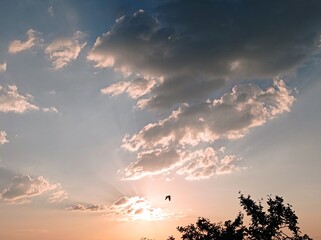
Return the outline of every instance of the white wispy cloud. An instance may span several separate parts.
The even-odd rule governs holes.
[[[188,153],[184,160],[187,163],[177,170],[178,175],[184,175],[187,180],[196,180],[207,179],[215,175],[229,174],[236,171],[240,170],[241,168],[235,165],[237,160],[236,156],[232,155],[223,155],[216,151],[211,147],[207,148]]]
[[[63,190],[62,191],[62,187],[61,184],[54,184],[56,185],[55,189],[51,194],[49,197],[48,201],[51,203],[61,202],[69,198],[68,193]]]
[[[46,107],[42,108],[43,113],[44,112],[53,113],[59,113],[58,109],[55,107]]]
[[[194,152],[191,149],[199,147],[203,143],[210,144],[219,139],[227,139],[232,140],[244,137],[250,129],[261,125],[285,112],[289,111],[295,99],[291,94],[291,90],[286,87],[284,81],[280,80],[275,80],[273,86],[264,90],[254,84],[244,85],[236,85],[230,93],[224,94],[221,98],[214,100],[210,100],[193,106],[185,105],[175,111],[173,111],[169,117],[156,123],[146,125],[138,133],[131,136],[126,136],[123,140],[123,149],[137,153],[137,160],[132,162],[125,170],[125,179],[137,179],[149,175],[157,174],[174,169],[186,163],[188,166],[181,168],[178,173],[194,173],[208,170],[207,174],[203,173],[200,175],[209,176],[231,171],[236,168],[233,163],[235,158],[231,156],[224,156],[220,159],[216,159],[215,151],[207,149]],[[206,157],[207,162],[211,159],[210,163],[204,166],[203,156],[210,153],[210,157]],[[193,165],[192,162],[199,163],[196,169]],[[225,167],[224,163],[228,163]],[[194,177],[186,177],[191,179]]]
[[[9,53],[14,54],[21,52],[36,46],[40,47],[42,49],[52,62],[53,68],[56,69],[60,69],[64,67],[72,61],[76,59],[81,51],[87,43],[83,41],[85,34],[80,31],[76,31],[72,37],[64,37],[56,39],[49,44],[45,43],[41,33],[36,31],[32,29],[29,29],[26,34],[27,38],[25,41],[18,40],[14,40],[9,44],[8,51]],[[49,14],[53,13],[53,8],[50,7],[48,10]],[[0,73],[1,71],[1,66],[6,69],[6,65],[0,65]]]
[[[116,96],[123,93],[127,93],[131,98],[136,99],[148,93],[157,83],[157,81],[153,79],[148,79],[141,77],[137,77],[133,79],[128,81],[122,81],[112,84],[104,89],[100,89],[103,94],[109,94],[113,96]]]
[[[45,48],[45,52],[51,60],[52,64],[55,69],[59,69],[64,67],[73,60],[75,60],[78,56],[81,51],[86,44],[86,42],[82,42],[82,39],[84,35],[81,31],[77,31],[73,36],[72,38],[60,38],[55,40],[51,43]]]
[[[8,138],[7,140],[7,135],[5,131],[0,131],[0,143],[1,145],[9,142]]]
[[[0,199],[5,202],[10,203],[16,204],[29,203],[31,200],[31,198],[41,195],[45,193],[51,194],[49,201],[52,202],[58,202],[68,198],[67,194],[62,189],[61,184],[57,183],[52,183],[48,180],[41,176],[34,178],[28,175],[24,175],[22,176],[15,176],[12,180],[11,184],[6,188],[0,192]]]
[[[29,49],[38,44],[39,45],[41,46],[43,42],[43,39],[40,33],[32,29],[29,29],[26,33],[26,38],[28,38],[24,41],[19,40],[15,40],[11,41],[8,48],[8,52],[11,54],[15,54]]]
[[[29,102],[32,100],[32,96],[28,94],[24,96],[25,95],[21,95],[18,91],[17,86],[13,85],[10,85],[6,87],[2,87],[0,84],[0,112],[8,112],[23,113],[30,110],[38,110],[39,108],[35,105]]]
[[[0,73],[2,73],[6,72],[7,68],[7,63],[5,62],[1,64],[0,65]]]
[[[0,112],[13,112],[22,114],[23,113],[27,111],[34,110],[39,110],[39,107],[31,103],[32,99],[33,101],[33,96],[29,94],[23,95],[21,95],[18,91],[18,87],[14,85],[10,85],[3,88],[0,84]],[[57,108],[52,106],[53,107],[45,107],[41,108],[42,111],[46,113],[59,113],[59,112]]]
[[[151,205],[145,198],[136,196],[128,197],[124,196],[119,199],[109,206],[104,205],[88,204],[87,205],[81,204],[74,205],[66,209],[73,211],[92,212],[98,212],[102,213],[107,217],[112,220],[121,221],[133,221],[137,220],[152,221],[158,221],[178,217],[182,215],[165,212],[162,208],[155,208],[151,206]]]
[[[52,17],[54,16],[54,8],[51,4],[51,6],[49,6],[48,10],[47,10],[49,15]]]

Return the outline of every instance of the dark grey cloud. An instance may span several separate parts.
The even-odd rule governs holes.
[[[320,38],[321,22],[321,2],[316,0],[306,1],[302,0],[266,1],[242,0],[206,0],[202,1],[182,0],[165,1],[152,13],[148,13],[141,10],[130,16],[124,16],[118,19],[113,27],[106,33],[97,39],[95,44],[88,56],[89,60],[96,62],[96,67],[113,67],[119,71],[159,77],[163,77],[164,81],[152,89],[143,101],[139,102],[141,107],[164,108],[180,103],[209,96],[212,92],[222,86],[227,79],[272,77],[295,70],[302,62],[317,51]]]
[[[130,179],[132,180],[141,178],[145,176],[156,175],[168,171],[172,169],[182,161],[182,157],[177,149],[171,149],[167,150],[158,148],[160,149],[154,149],[152,150],[139,152],[138,156],[136,161],[132,162],[125,170],[123,174],[125,179]]]
[[[239,61],[244,73],[246,73],[251,77],[255,75],[260,76],[265,75],[269,76],[281,73],[290,69],[304,59],[315,50],[320,35],[321,19],[320,15],[321,5],[319,1],[290,0],[280,1],[276,0],[268,1],[243,0],[237,1],[233,0],[221,1],[196,1],[188,0],[186,1],[167,1],[159,7],[157,17],[164,26],[171,26],[175,29],[173,38],[178,40],[180,47],[175,48],[175,56],[182,56],[191,65],[196,62],[196,67],[200,72],[207,71],[216,71],[213,73],[231,74],[236,67],[234,62]]]
[[[147,106],[157,109],[161,109],[165,107],[171,106],[175,103],[189,102],[192,100],[196,100],[201,99],[205,96],[209,96],[214,90],[224,85],[225,78],[207,79],[203,77],[196,76],[180,75],[180,76],[167,77],[165,81],[157,87],[153,88],[155,89],[151,91],[152,97],[138,101],[138,107],[143,108]]]

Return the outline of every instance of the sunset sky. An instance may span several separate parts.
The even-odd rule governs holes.
[[[180,238],[176,228],[195,222],[198,217],[205,217],[217,222],[235,218],[240,209],[238,198],[240,191],[256,200],[272,195],[279,195],[292,205],[298,217],[302,232],[316,239],[321,238],[321,80],[321,0],[273,0],[265,1],[243,0],[141,0],[137,1],[127,0],[0,0],[0,240],[138,240],[143,237],[161,240],[171,235]],[[172,201],[165,201],[165,195],[171,195]]]

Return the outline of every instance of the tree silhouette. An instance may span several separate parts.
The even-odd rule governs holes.
[[[181,239],[186,240],[312,240],[307,234],[301,235],[300,229],[298,225],[297,217],[292,209],[292,205],[288,204],[284,204],[283,198],[278,196],[274,198],[268,195],[267,204],[267,211],[264,210],[260,200],[257,204],[249,195],[246,197],[240,193],[239,200],[242,207],[249,219],[249,223],[246,227],[243,223],[244,216],[240,211],[234,221],[229,220],[222,223],[211,223],[207,218],[198,218],[195,224],[191,224],[185,227],[177,226],[177,230],[182,234]],[[170,236],[167,240],[175,240],[174,236]]]

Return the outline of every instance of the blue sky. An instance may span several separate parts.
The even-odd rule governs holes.
[[[218,221],[232,218],[238,211],[237,199],[239,190],[258,199],[269,194],[283,196],[296,210],[302,230],[314,238],[321,235],[317,224],[321,216],[320,163],[321,110],[320,105],[320,43],[321,19],[319,12],[321,5],[318,1],[271,1],[267,2],[235,1],[44,1],[1,1],[0,18],[0,204],[1,217],[0,236],[9,240],[20,239],[22,235],[29,239],[55,239],[67,236],[71,239],[138,239],[143,236],[161,239],[176,232],[175,226],[191,223],[200,215]],[[165,231],[154,230],[142,231],[150,226],[151,221]],[[172,204],[164,203],[164,196],[172,194]],[[88,225],[88,229],[73,230],[75,225]],[[133,230],[131,235],[122,231],[124,227]],[[41,222],[45,216],[51,217]]]

